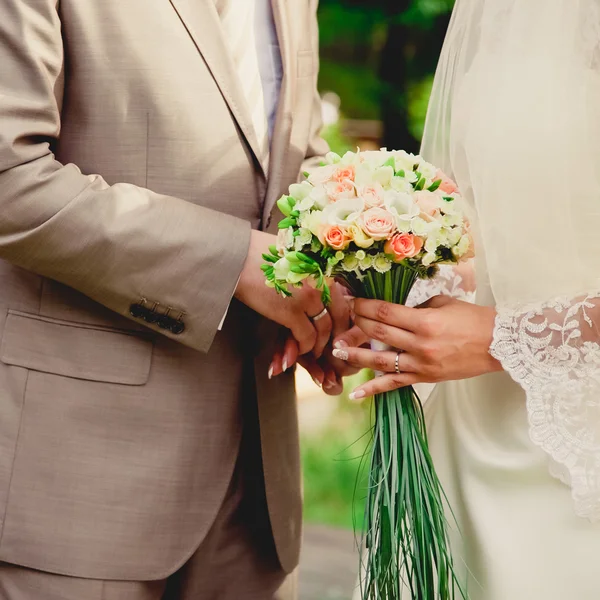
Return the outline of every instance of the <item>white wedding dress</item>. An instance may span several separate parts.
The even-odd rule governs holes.
[[[458,0],[436,77],[423,147],[425,157],[455,177],[473,212],[472,221],[476,242],[477,304],[497,306],[498,314],[491,353],[501,361],[505,372],[437,385],[426,404],[429,440],[434,462],[457,521],[449,514],[455,564],[472,600],[600,600],[600,0]]]

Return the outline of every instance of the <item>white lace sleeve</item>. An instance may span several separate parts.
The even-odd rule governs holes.
[[[507,309],[499,308],[493,342],[490,351],[512,378],[526,390],[531,439],[550,456],[552,474],[571,487],[576,513],[591,520],[600,520],[600,291],[575,299],[559,298],[542,305]]]
[[[473,287],[465,280],[472,278],[471,273],[466,273],[462,269],[472,270],[472,264],[466,264],[459,267],[447,265],[441,265],[439,273],[435,278],[426,280],[420,279],[415,282],[406,305],[413,307],[418,306],[424,303],[434,296],[443,295],[451,296],[460,300],[473,303],[475,299],[475,291],[469,288]]]

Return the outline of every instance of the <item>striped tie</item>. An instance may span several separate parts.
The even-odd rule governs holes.
[[[260,161],[266,164],[268,160],[269,148],[269,132],[264,100],[264,95],[256,47],[255,28],[254,29],[256,0],[214,0],[221,20],[223,32],[231,54],[252,120],[261,152]]]

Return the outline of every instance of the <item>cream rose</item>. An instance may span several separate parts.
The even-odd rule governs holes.
[[[331,181],[325,184],[325,189],[327,196],[331,202],[337,202],[343,199],[355,197],[356,195],[354,184],[351,180],[345,180],[340,182],[335,181]]]
[[[415,194],[415,200],[421,212],[429,217],[438,217],[440,214],[442,198],[434,192],[426,191],[420,191]]]
[[[364,201],[366,206],[369,208],[382,206],[384,202],[384,195],[385,193],[383,187],[378,183],[373,184],[364,186],[358,190],[358,194]]]
[[[440,184],[439,189],[443,192],[447,194],[454,194],[458,192],[458,188],[457,184],[442,171],[438,170],[435,176],[435,180],[441,180],[442,183]]]
[[[396,225],[394,215],[387,210],[378,207],[369,209],[362,214],[359,220],[359,225],[366,235],[375,240],[386,240],[393,234],[396,229]]]

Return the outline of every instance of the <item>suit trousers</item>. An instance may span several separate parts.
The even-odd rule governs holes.
[[[0,600],[293,600],[297,597],[295,573],[287,578],[278,560],[268,513],[262,465],[258,419],[255,395],[249,394],[248,402],[242,407],[244,430],[237,462],[225,499],[207,535],[188,561],[176,572],[167,579],[154,581],[109,581],[85,579],[43,572],[0,562]],[[252,371],[249,367],[244,375],[250,391]]]
[[[292,600],[295,596],[295,582],[292,577],[283,585],[286,576],[279,564],[271,533],[258,525],[256,518],[251,514],[250,503],[245,502],[242,479],[238,468],[235,474],[227,496],[209,533],[185,565],[168,579],[148,582],[91,580],[47,573],[5,563],[0,565],[0,600],[276,600]]]

